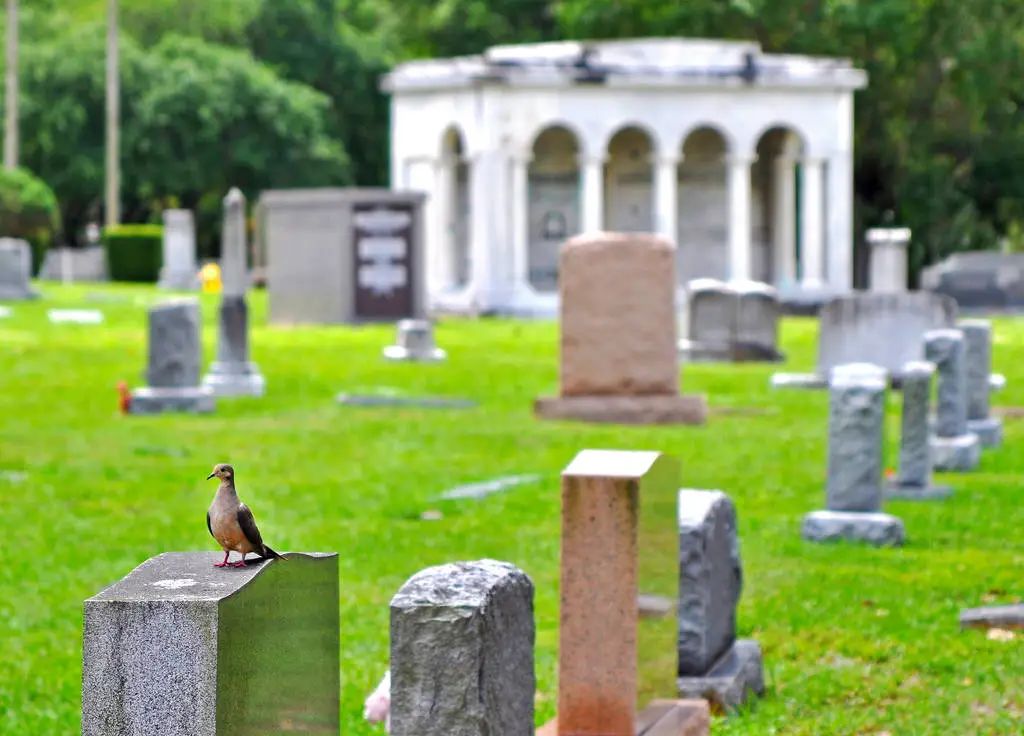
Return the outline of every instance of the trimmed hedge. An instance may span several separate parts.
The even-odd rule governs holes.
[[[153,282],[157,281],[162,263],[162,246],[163,226],[154,224],[132,224],[106,227],[103,232],[103,244],[105,249],[110,279],[114,281]]]
[[[24,239],[32,246],[33,274],[38,273],[46,252],[54,243],[61,229],[61,218],[56,196],[48,184],[24,168],[0,169],[0,236]]]

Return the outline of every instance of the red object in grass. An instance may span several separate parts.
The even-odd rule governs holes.
[[[130,409],[131,401],[131,395],[126,382],[124,381],[119,381],[117,385],[117,389],[119,397],[119,408],[122,414],[128,414]]]
[[[890,479],[896,477],[896,471],[891,468],[886,468],[884,472],[885,478]]]

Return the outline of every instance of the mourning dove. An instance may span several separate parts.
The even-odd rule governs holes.
[[[246,554],[256,553],[265,558],[282,558],[279,554],[264,544],[251,511],[239,498],[234,483],[234,471],[232,466],[227,464],[216,464],[207,479],[215,477],[220,478],[220,484],[207,513],[207,524],[209,531],[225,551],[224,561],[215,564],[216,567],[232,566],[237,567],[244,567]],[[227,561],[232,550],[242,554],[242,561],[231,564]]]

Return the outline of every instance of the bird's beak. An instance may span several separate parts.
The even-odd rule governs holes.
[[[206,479],[208,480],[214,477],[215,475],[215,473],[212,473],[208,475]]]

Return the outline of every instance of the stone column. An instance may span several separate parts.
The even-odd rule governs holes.
[[[119,63],[118,0],[108,0],[107,19],[105,80],[106,84],[105,98],[106,104],[105,129],[105,224],[109,226],[120,224],[120,88]]]
[[[732,712],[753,694],[760,694],[764,691],[762,657],[759,644],[753,640],[736,640],[736,608],[742,588],[742,573],[735,509],[729,497],[719,491],[679,490],[677,503],[679,529],[678,684],[680,697],[706,697],[719,709]]]
[[[822,207],[826,223],[823,248],[825,252],[823,272],[828,274],[828,284],[833,291],[845,292],[853,288],[852,270],[853,262],[853,172],[852,151],[846,150],[835,153],[828,158],[825,172],[827,200],[823,200]]]
[[[604,230],[604,174],[605,160],[603,156],[581,156],[581,171],[582,209],[581,216],[583,233],[590,233]]]
[[[474,306],[479,311],[487,312],[496,307],[503,295],[498,292],[503,288],[510,288],[510,284],[499,283],[500,279],[499,269],[504,248],[508,241],[508,232],[505,228],[507,218],[502,209],[507,204],[506,191],[507,172],[506,159],[503,153],[495,151],[480,151],[471,157],[469,175],[470,201],[470,284],[473,292]]]
[[[934,435],[931,440],[934,468],[938,470],[963,471],[975,469],[980,461],[980,444],[978,436],[968,431],[967,422],[967,390],[964,337],[962,330],[949,328],[927,331],[924,336],[926,359],[935,364],[938,372],[938,399]]]
[[[251,562],[242,569],[223,570],[212,567],[221,554],[210,552],[170,552],[151,559],[84,603],[82,698],[82,736],[120,736],[124,734],[159,734],[163,736],[206,736],[266,733],[288,722],[288,730],[313,736],[335,736],[339,731],[339,661],[338,564],[336,555],[289,553],[286,560]]]
[[[869,286],[871,291],[879,293],[899,293],[907,291],[907,273],[908,247],[911,236],[910,228],[872,228],[865,233],[865,240],[870,249],[870,269]]]
[[[530,157],[523,153],[512,158],[512,176],[511,195],[512,199],[513,273],[514,290],[519,291],[529,286],[529,169]]]
[[[528,577],[512,564],[490,560],[443,565],[422,570],[407,581],[391,601],[391,708],[390,733],[394,736],[529,736],[534,733],[534,652],[533,585]]]
[[[983,447],[996,447],[1002,444],[1002,422],[1000,418],[990,416],[990,409],[992,346],[992,332],[991,323],[986,320],[964,320],[959,323],[959,328],[963,331],[965,343],[967,409],[967,419],[968,431],[977,434]]]
[[[734,280],[749,280],[751,276],[751,173],[752,156],[731,156],[727,161],[727,173],[729,204],[729,279]]]
[[[219,312],[219,324],[217,358],[203,382],[218,396],[262,396],[265,391],[265,381],[257,366],[250,361],[248,312],[246,298],[249,280],[247,259],[246,200],[240,189],[232,188],[223,200],[224,211],[221,255],[223,291]]]
[[[658,156],[655,165],[655,228],[657,232],[673,243],[677,243],[678,237],[678,178],[679,156]]]
[[[829,386],[829,424],[827,478],[827,509],[806,515],[803,524],[803,538],[817,542],[844,539],[880,545],[900,545],[904,538],[903,523],[895,517],[881,513],[883,456],[883,427],[886,385],[883,368],[855,364],[851,366],[839,366],[833,372]]]
[[[801,204],[801,285],[807,289],[820,289],[825,285],[824,276],[824,232],[823,228],[824,206],[823,183],[823,163],[821,159],[805,157],[802,161],[801,171],[802,181]]]
[[[796,188],[795,161],[791,156],[781,155],[773,161],[773,223],[772,234],[775,257],[775,277],[778,285],[786,285],[795,284],[797,280],[795,239],[796,233]]]
[[[929,413],[932,379],[936,367],[929,362],[913,361],[905,364],[901,370],[902,412],[898,476],[895,483],[888,486],[886,496],[913,499],[941,498],[949,495],[950,489],[945,486],[933,486],[932,481],[932,460],[929,436]]]
[[[428,256],[430,264],[431,294],[450,288],[456,281],[454,262],[454,234],[453,229],[455,198],[455,174],[456,160],[451,154],[444,154],[438,161],[435,168],[434,217],[431,243],[428,249]]]
[[[538,736],[638,736],[637,721],[652,723],[671,716],[681,724],[665,734],[705,734],[707,726],[706,704],[689,701],[659,701],[664,709],[662,715],[646,710],[637,716],[638,552],[639,505],[648,494],[660,496],[677,488],[679,467],[675,460],[658,452],[639,452],[583,450],[562,473],[561,601],[559,635],[558,719],[538,731]]]
[[[194,219],[192,210],[178,209],[163,210],[162,264],[159,275],[158,288],[172,290],[188,290],[195,289],[198,283],[196,259],[196,241]]]

